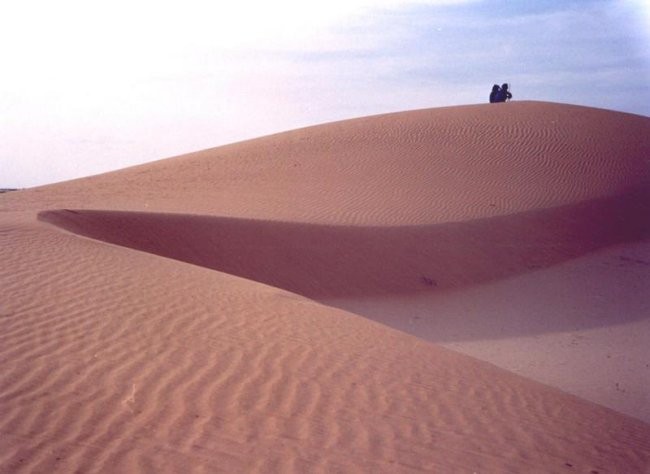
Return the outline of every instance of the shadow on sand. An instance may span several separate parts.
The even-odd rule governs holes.
[[[632,191],[621,195],[560,207],[462,222],[420,226],[372,227],[321,225],[193,215],[89,210],[56,210],[40,212],[39,219],[80,235],[239,276],[291,291],[314,299],[397,294],[462,288],[548,267],[616,243],[639,240],[650,234],[650,191]]]

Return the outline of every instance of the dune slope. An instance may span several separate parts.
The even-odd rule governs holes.
[[[616,196],[548,209],[530,211],[523,213],[457,222],[412,226],[341,226],[240,219],[178,214],[79,210],[44,211],[38,215],[40,219],[81,235],[241,276],[315,298],[364,296],[461,288],[545,268],[613,244],[638,240],[650,235],[650,190],[638,190]]]
[[[317,472],[321,471],[410,472],[421,470],[515,472],[542,470],[556,472],[572,467],[583,472],[642,472],[650,463],[650,426],[467,357],[450,352],[347,313],[325,307],[288,293],[202,268],[57,232],[38,224],[27,222],[2,231],[2,288],[10,297],[3,304],[0,360],[4,369],[0,396],[2,453],[0,463],[3,472],[49,472],[53,470],[91,472]]]
[[[440,302],[449,294],[467,296],[510,280],[544,274],[597,251],[647,239],[649,119],[588,108],[539,103],[514,103],[501,106],[469,106],[391,114],[311,127],[88,178],[0,196],[0,287],[4,293],[0,309],[0,472],[476,472],[643,472],[650,468],[650,424],[481,361],[308,298],[341,300],[351,307],[369,297],[397,302],[420,295]],[[643,316],[621,314],[620,323],[631,322],[645,324]],[[560,323],[548,332],[566,330]]]
[[[649,121],[646,117],[567,105],[531,102],[512,102],[503,107],[482,105],[441,108],[381,115],[316,126],[208,150],[88,178],[4,195],[3,206],[15,210],[73,208],[185,213],[266,220],[347,225],[418,225],[467,220],[560,206],[624,193],[648,184]]]

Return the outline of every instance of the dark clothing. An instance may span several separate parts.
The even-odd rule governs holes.
[[[498,85],[494,85],[491,92],[489,97],[489,101],[490,103],[494,103],[497,102],[497,96],[500,91],[500,87]]]
[[[496,102],[506,102],[506,101],[511,99],[512,98],[512,94],[508,91],[508,84],[506,83],[501,86],[501,87],[499,91],[497,92],[496,97]]]
[[[496,102],[506,102],[506,101],[511,99],[512,95],[509,91],[501,89],[496,95]]]

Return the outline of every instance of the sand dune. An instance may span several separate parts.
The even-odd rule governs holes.
[[[550,266],[616,243],[638,240],[650,234],[650,190],[638,190],[627,194],[549,209],[468,221],[414,226],[341,226],[234,219],[195,215],[76,210],[44,211],[38,217],[75,233],[93,238],[241,276],[315,298],[349,296],[380,295],[466,287]]]
[[[650,286],[648,247],[650,120],[644,117],[566,105],[524,102],[413,111],[309,127],[93,177],[0,195],[0,288],[0,358],[3,369],[0,390],[0,472],[21,472],[647,472],[650,466],[650,415],[641,409],[640,400],[648,399],[648,349],[639,346],[650,332],[645,292]],[[624,367],[637,382],[611,394],[597,383]],[[558,338],[570,333],[594,346],[559,350]],[[439,346],[432,341],[481,357],[492,364]],[[602,346],[615,358],[602,369]],[[602,262],[626,262],[626,267],[607,268]]]
[[[619,194],[648,183],[647,151],[649,146],[647,118],[581,107],[531,102],[521,102],[490,108],[483,105],[432,109],[384,115],[316,126],[208,150],[97,176],[3,196],[6,208],[32,210],[70,208],[181,213],[266,220],[347,225],[417,225],[474,219],[560,206]]]

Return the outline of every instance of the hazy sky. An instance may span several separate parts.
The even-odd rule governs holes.
[[[650,0],[425,1],[382,1],[356,0],[316,2],[286,0],[264,1],[239,0],[226,7],[213,0],[114,0],[107,2],[84,0],[21,0],[0,5],[0,183],[0,187],[26,187],[79,177],[281,131],[339,119],[410,109],[486,102],[492,83],[510,82],[514,98],[574,103],[650,116]]]

